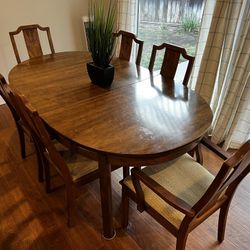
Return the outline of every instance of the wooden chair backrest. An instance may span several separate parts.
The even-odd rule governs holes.
[[[160,50],[165,49],[165,52],[163,62],[161,68],[160,74],[164,77],[168,79],[174,79],[174,78],[179,62],[181,54],[185,59],[189,60],[188,65],[184,78],[183,83],[183,85],[187,86],[189,78],[190,77],[194,61],[195,58],[189,55],[187,55],[187,53],[185,49],[177,46],[165,43],[162,44],[158,46],[153,44],[153,47],[150,60],[149,67],[148,67],[150,71],[153,71],[157,50]]]
[[[250,171],[250,139],[242,145],[239,150],[238,150],[229,158],[224,162],[221,168],[217,174],[214,180],[206,192],[200,200],[195,204],[193,208],[197,213],[198,216],[205,213],[213,206],[220,197],[223,192],[229,197],[233,195],[237,187],[241,181]]]
[[[6,103],[10,110],[16,122],[19,120],[20,120],[20,116],[18,114],[17,109],[16,111],[15,107],[11,101],[9,94],[10,90],[10,89],[4,77],[0,74],[0,94]]]
[[[43,55],[43,53],[42,49],[38,32],[38,29],[42,31],[46,31],[49,44],[51,52],[53,55],[55,53],[49,27],[42,27],[37,24],[33,24],[35,25],[28,25],[17,27],[19,28],[15,31],[9,33],[11,41],[13,47],[17,62],[21,63],[20,57],[18,51],[16,43],[14,36],[18,34],[22,31],[23,33],[24,38],[29,57],[30,58],[38,57]]]
[[[72,182],[72,177],[67,166],[65,162],[61,156],[56,149],[46,129],[44,124],[37,111],[28,103],[24,97],[18,94],[11,92],[10,97],[12,101],[18,108],[19,113],[22,120],[29,129],[36,141],[39,145],[44,151],[47,158],[50,162],[57,170],[64,180],[66,184]]]
[[[136,64],[139,65],[140,65],[142,53],[143,48],[143,44],[144,42],[140,40],[138,40],[134,34],[126,31],[120,30],[119,32],[114,34],[117,37],[121,36],[121,41],[119,57],[121,59],[129,61],[131,56],[132,47],[133,41],[138,44],[138,50],[136,60]]]

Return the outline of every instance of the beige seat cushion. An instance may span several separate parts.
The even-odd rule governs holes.
[[[214,179],[214,176],[187,154],[169,162],[163,164],[146,167],[141,170],[157,182],[167,190],[176,196],[182,199],[186,202],[191,206],[192,206],[200,199]],[[185,215],[174,208],[167,203],[146,186],[142,184],[142,188],[144,192],[145,198],[146,203],[148,204],[164,217],[172,224],[178,229]],[[130,176],[125,179],[124,183],[135,193],[135,190]]]
[[[54,144],[57,150],[63,158],[65,161],[69,169],[72,176],[73,181],[75,181],[83,176],[84,176],[98,169],[98,163],[72,151],[67,148],[61,144],[60,143],[56,143]]]

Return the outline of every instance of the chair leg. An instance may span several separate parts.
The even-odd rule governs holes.
[[[231,199],[230,199],[225,203],[224,203],[222,207],[221,206],[220,211],[218,225],[218,234],[217,238],[220,243],[223,242],[225,234],[226,225],[227,217],[231,201]]]
[[[70,188],[70,187],[66,185],[66,196],[67,212],[67,225],[68,227],[72,227],[73,225],[72,217],[73,205],[74,197],[72,188]]]
[[[45,178],[45,187],[46,193],[50,193],[51,191],[50,175],[50,166],[48,161],[44,156],[43,160],[44,158],[44,165],[43,163]]]
[[[185,234],[181,233],[183,234],[179,234],[178,238],[177,236],[176,250],[185,250],[186,243],[188,235],[188,232],[183,233]]]
[[[126,191],[124,187],[122,187],[122,207],[121,220],[121,224],[123,228],[126,228],[128,224],[129,207],[129,199]]]
[[[44,172],[43,174],[44,170],[43,156],[43,152],[41,152],[41,150],[35,141],[34,142],[36,153],[38,168],[38,178],[39,182],[43,182],[44,180]]]
[[[39,182],[43,182],[44,180],[44,173],[43,175],[44,170],[43,161],[41,156],[40,153],[37,153],[37,157],[38,169],[38,178]]]
[[[25,141],[24,131],[23,130],[21,126],[17,123],[16,124],[17,128],[19,137],[20,144],[21,154],[22,159],[25,159],[26,157]]]
[[[128,175],[129,177],[129,168],[131,167],[127,166],[123,166],[123,179],[127,177]]]

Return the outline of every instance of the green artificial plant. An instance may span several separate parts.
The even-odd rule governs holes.
[[[116,30],[117,8],[117,0],[89,0],[89,11],[88,15],[89,17],[89,24],[86,30],[87,37],[88,43],[88,47],[95,65],[104,68],[108,67],[113,56],[114,51],[115,39],[113,34]]]

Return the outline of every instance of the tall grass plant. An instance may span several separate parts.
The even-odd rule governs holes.
[[[117,0],[89,0],[89,14],[88,12],[89,20],[89,25],[86,30],[88,45],[88,47],[95,65],[104,68],[108,67],[113,56],[114,51],[115,39],[113,34],[116,30],[117,20]]]

